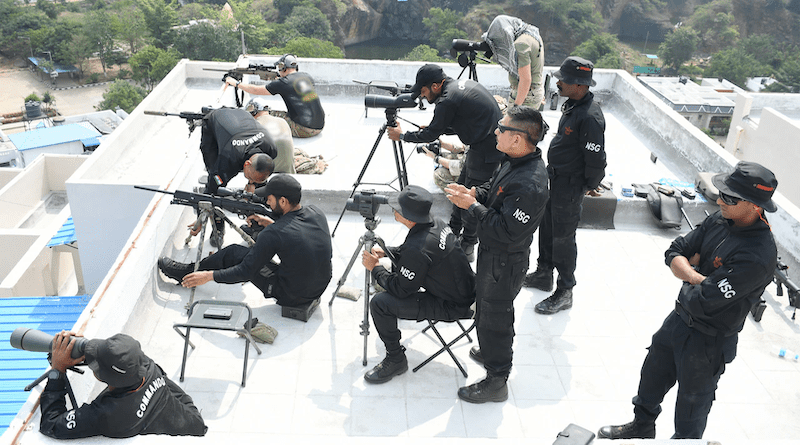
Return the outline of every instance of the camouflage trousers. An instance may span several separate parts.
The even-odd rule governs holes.
[[[286,111],[274,110],[270,110],[269,113],[272,116],[284,119],[288,123],[292,133],[292,137],[305,138],[315,136],[319,134],[323,129],[312,129],[298,124],[291,119]]]

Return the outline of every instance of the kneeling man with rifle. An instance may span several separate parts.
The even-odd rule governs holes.
[[[267,205],[272,209],[274,219],[255,213],[247,218],[248,224],[256,223],[265,227],[258,236],[255,246],[229,245],[201,261],[198,272],[194,272],[194,263],[181,263],[165,257],[159,259],[158,264],[162,273],[186,287],[196,287],[212,281],[220,283],[236,283],[251,282],[263,293],[265,298],[275,298],[279,306],[301,306],[317,300],[324,291],[332,276],[332,251],[331,238],[326,217],[317,206],[302,206],[300,202],[302,193],[300,183],[290,175],[278,175],[270,180],[265,187],[258,189],[257,194],[266,198]],[[272,258],[277,254],[280,259],[280,264],[273,263]]]

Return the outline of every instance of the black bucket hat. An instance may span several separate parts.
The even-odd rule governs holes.
[[[712,179],[712,183],[720,192],[752,203],[762,208],[768,212],[775,212],[777,207],[772,198],[778,183],[773,173],[768,169],[759,164],[752,162],[740,161],[731,174],[717,174]]]
[[[593,62],[580,57],[571,56],[566,58],[558,70],[553,73],[553,76],[567,84],[577,84],[582,85],[595,86],[596,82],[592,79],[593,69]]]
[[[138,341],[125,334],[117,334],[107,339],[95,339],[89,340],[85,348],[85,361],[98,379],[115,388],[125,388],[141,384],[146,371],[145,369],[146,357],[142,351]]]
[[[413,185],[407,185],[397,196],[390,199],[390,206],[401,215],[405,218],[416,223],[431,223],[433,220],[430,214],[430,209],[433,201],[431,193],[419,186]]]
[[[446,76],[443,70],[439,65],[433,64],[426,64],[419,69],[416,75],[416,80],[411,90],[412,95],[412,99],[416,99],[420,95],[422,87],[430,86],[432,84],[440,81],[446,78]]]

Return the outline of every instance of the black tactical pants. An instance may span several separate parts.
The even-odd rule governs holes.
[[[237,244],[233,244],[225,247],[204,259],[200,263],[199,270],[211,271],[224,269],[238,265],[249,252],[250,248]],[[276,275],[279,265],[270,261],[258,272],[249,277],[249,281],[252,283],[263,293],[265,298],[277,298],[278,292],[275,288],[276,281]]]
[[[554,268],[558,270],[557,288],[570,289],[576,285],[575,273],[577,258],[576,231],[579,223],[585,191],[581,178],[572,176],[550,176],[550,194],[539,229],[539,250],[538,267],[550,271]]]
[[[488,374],[498,376],[507,377],[510,372],[512,364],[514,329],[514,301],[522,286],[529,263],[530,251],[509,254],[491,252],[481,246],[478,252],[476,284],[477,320],[477,333],[478,341],[484,361],[484,366]]]
[[[387,292],[381,292],[374,296],[370,302],[370,308],[374,326],[379,336],[386,346],[386,351],[396,351],[400,349],[401,332],[398,328],[398,319],[422,321],[422,320],[441,321],[454,321],[459,319],[468,318],[471,314],[468,306],[460,307],[425,292],[419,292],[402,299],[394,296]]]
[[[735,356],[737,334],[729,337],[707,335],[687,326],[677,313],[673,311],[665,320],[662,326],[652,337],[652,342],[642,368],[638,394],[633,399],[635,418],[641,421],[654,422],[661,411],[660,405],[665,395],[678,382],[678,391],[675,412],[675,432],[672,439],[700,439],[706,427],[707,417],[710,411],[719,379],[725,369],[725,364],[731,362]]]

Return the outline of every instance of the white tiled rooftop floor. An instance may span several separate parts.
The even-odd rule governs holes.
[[[673,307],[680,283],[663,263],[663,253],[678,231],[653,229],[645,222],[610,231],[578,229],[579,254],[574,308],[550,317],[535,314],[532,307],[548,294],[524,288],[516,299],[515,352],[508,402],[477,405],[461,402],[456,396],[457,388],[483,378],[484,369],[467,357],[471,344],[463,342],[452,348],[470,374],[466,380],[447,355],[442,355],[416,373],[408,372],[383,385],[366,385],[362,375],[383,358],[384,347],[371,327],[368,342],[368,366],[362,366],[363,338],[359,333],[364,304],[338,298],[330,309],[327,304],[365,229],[361,218],[348,211],[333,240],[333,278],[319,308],[307,323],[281,317],[278,305],[264,299],[253,285],[206,284],[197,290],[196,299],[213,298],[248,302],[257,318],[280,331],[274,345],[263,345],[260,357],[251,347],[246,388],[240,388],[244,340],[227,333],[197,330],[191,334],[197,349],[190,352],[183,386],[201,409],[210,431],[205,439],[141,436],[125,441],[150,444],[165,442],[241,443],[270,441],[274,443],[457,441],[549,444],[571,422],[593,431],[606,424],[626,423],[633,418],[631,400],[637,388],[640,369],[650,338]],[[800,352],[800,321],[791,321],[786,296],[775,297],[775,285],[768,286],[766,297],[769,305],[760,324],[749,318],[740,337],[738,356],[723,375],[704,438],[728,445],[800,445],[800,364],[776,357],[779,346]],[[325,98],[327,125],[321,136],[294,142],[312,155],[323,154],[330,168],[323,176],[302,176],[303,189],[350,190],[384,120],[383,111],[371,109],[365,119],[361,98]],[[184,343],[171,326],[186,319],[183,310],[190,291],[164,281],[152,260],[153,290],[140,296],[140,309],[121,330],[141,340],[144,349],[177,383]],[[671,174],[662,161],[650,163],[650,139],[614,113],[606,109],[608,158],[615,189],[633,182],[651,182]],[[420,332],[424,324],[405,321],[400,323],[411,368],[437,349],[435,338]],[[390,143],[382,141],[363,181],[387,182],[395,175]],[[434,190],[429,159],[412,154],[409,161],[410,182]],[[386,216],[376,231],[390,246],[402,243],[407,230]],[[658,424],[658,440],[671,437],[675,389],[667,395]],[[193,261],[195,250],[182,248],[188,212],[174,234],[175,260]],[[198,109],[212,94],[200,89],[185,97],[194,101],[176,106],[180,110]],[[364,269],[357,260],[345,284],[363,289]],[[418,123],[428,122],[432,107],[427,111],[403,110],[401,114]],[[201,162],[195,149],[200,139],[197,131],[186,143],[197,165]],[[23,435],[24,443],[54,442],[35,432]],[[177,119],[161,131],[186,133],[184,122]],[[548,110],[544,114],[554,132],[560,113]],[[442,326],[444,337],[457,336],[457,326]],[[339,211],[326,213],[332,231]],[[96,438],[86,442],[117,444],[121,441]],[[530,261],[534,266],[537,255],[535,239]],[[227,243],[238,242],[238,237],[229,231]],[[406,157],[414,149],[406,143]]]
[[[355,302],[338,297],[331,308],[327,303],[365,229],[359,217],[347,214],[334,239],[334,277],[319,308],[307,323],[281,317],[278,305],[264,300],[255,286],[209,284],[198,289],[196,299],[213,298],[248,302],[259,319],[280,331],[274,345],[262,345],[262,356],[251,350],[246,389],[240,386],[244,341],[228,333],[195,330],[192,334],[197,349],[189,353],[184,388],[196,400],[210,429],[208,438],[221,440],[246,433],[276,435],[297,440],[327,440],[358,437],[530,439],[533,443],[551,443],[558,431],[572,422],[594,431],[604,424],[628,422],[632,417],[631,398],[636,392],[641,364],[652,335],[673,306],[680,285],[663,262],[663,253],[678,231],[578,230],[578,282],[573,309],[548,317],[533,313],[533,305],[546,296],[545,292],[524,288],[516,299],[515,352],[508,402],[475,405],[459,401],[456,389],[484,377],[483,368],[468,358],[469,344],[465,340],[453,348],[470,374],[465,380],[448,356],[442,355],[416,373],[408,372],[383,385],[369,385],[362,374],[383,359],[384,347],[371,327],[368,342],[368,366],[362,366],[363,340],[358,328],[363,316],[363,300]],[[779,346],[800,350],[797,323],[789,319],[785,297],[774,299],[775,286],[768,287],[768,308],[760,325],[749,318],[740,339],[739,355],[722,377],[705,438],[723,443],[800,443],[800,364],[776,357]],[[183,320],[182,309],[190,292],[157,279],[156,297],[165,305],[150,338],[141,338],[147,350],[177,382],[183,342],[172,329],[172,324]],[[422,323],[402,321],[403,340],[411,368],[437,349],[434,337],[421,333]],[[658,424],[658,439],[671,437],[675,389],[668,394]],[[392,246],[402,242],[406,232],[398,223],[383,221],[376,232]],[[358,260],[347,277],[346,285],[363,288],[364,269]],[[441,329],[445,337],[456,336],[458,327],[448,324]],[[329,215],[331,228],[337,215]]]

